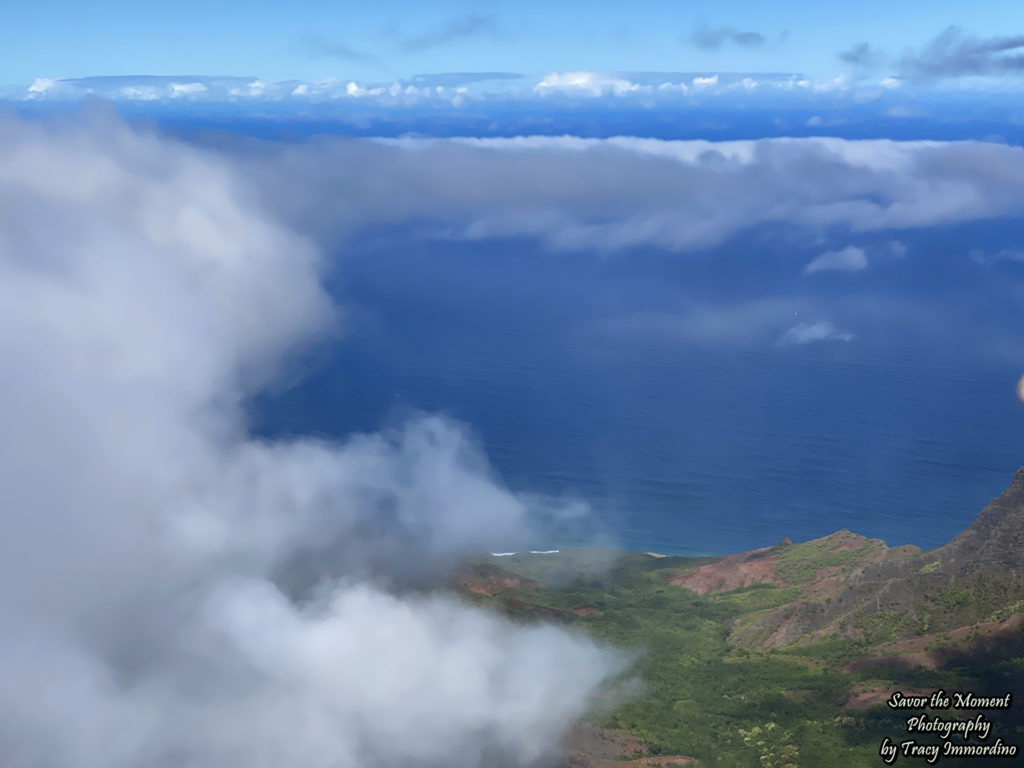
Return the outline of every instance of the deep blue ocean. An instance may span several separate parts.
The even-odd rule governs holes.
[[[607,528],[622,548],[677,554],[721,554],[774,544],[787,535],[800,542],[844,528],[897,545],[940,546],[969,524],[1024,463],[1024,409],[1014,389],[1024,365],[1012,341],[1022,322],[1021,306],[1001,291],[1024,272],[982,273],[953,245],[947,258],[937,243],[971,242],[982,235],[960,231],[919,238],[901,264],[877,267],[870,278],[839,274],[812,299],[797,291],[806,255],[768,249],[754,236],[705,255],[549,253],[532,241],[445,244],[388,233],[351,244],[336,256],[330,287],[346,310],[346,335],[312,351],[300,377],[258,399],[251,410],[253,431],[266,435],[314,434],[333,437],[390,426],[416,411],[441,412],[470,426],[502,481],[514,490],[566,495],[588,501],[595,513],[595,528]],[[779,328],[744,327],[742,333],[706,334],[707,317],[685,310],[695,304],[734,307],[767,294],[800,307],[832,305],[837,322],[858,334],[854,341],[784,346],[774,343]]]

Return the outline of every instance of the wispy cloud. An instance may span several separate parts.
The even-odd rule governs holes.
[[[495,16],[491,14],[482,15],[471,13],[453,19],[433,30],[417,36],[406,38],[401,43],[402,50],[409,52],[419,52],[432,48],[443,46],[453,42],[483,35],[494,35],[499,29],[499,25]]]
[[[526,76],[520,73],[493,71],[491,72],[457,72],[420,74],[412,76],[402,82],[419,86],[451,88],[478,83],[523,81]]]
[[[369,63],[376,61],[376,57],[365,51],[354,47],[339,39],[330,39],[317,35],[308,35],[301,38],[299,45],[309,55],[314,57],[333,58],[345,61]]]
[[[701,49],[710,51],[717,50],[728,44],[746,48],[755,48],[764,46],[770,42],[767,36],[759,32],[751,30],[741,30],[728,26],[712,27],[705,23],[697,25],[690,34],[683,38],[685,43]],[[785,33],[779,39],[785,39]]]
[[[802,345],[823,342],[847,342],[852,341],[856,338],[853,334],[837,330],[830,321],[819,321],[814,323],[801,322],[788,329],[779,339],[779,345]]]
[[[906,53],[899,61],[900,72],[905,77],[922,80],[978,75],[1009,75],[1024,74],[1024,34],[984,37],[968,35],[956,26],[949,26],[919,50]]]
[[[1024,248],[1005,248],[992,252],[987,252],[981,249],[972,249],[969,253],[969,258],[979,264],[987,266],[1000,261],[1024,263]]]
[[[856,68],[868,69],[872,69],[878,66],[884,62],[886,58],[882,52],[874,48],[867,42],[859,42],[848,49],[837,54],[838,58],[845,63]]]
[[[804,272],[808,274],[824,271],[857,271],[862,270],[868,266],[867,255],[863,249],[855,246],[848,246],[840,250],[824,252],[806,265]]]

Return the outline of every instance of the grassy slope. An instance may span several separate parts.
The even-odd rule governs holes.
[[[862,692],[960,690],[996,695],[1011,690],[1023,700],[1011,713],[989,713],[1004,741],[1024,747],[1020,713],[1024,706],[1024,643],[1016,642],[1015,656],[1007,659],[965,655],[951,668],[936,670],[901,668],[898,655],[891,666],[867,665],[850,669],[849,661],[884,653],[895,636],[890,626],[874,627],[891,619],[852,615],[865,629],[772,650],[738,646],[735,637],[773,609],[805,600],[822,570],[854,566],[877,551],[874,544],[836,553],[819,541],[779,548],[779,572],[787,586],[761,585],[702,595],[667,581],[706,563],[709,559],[657,558],[635,553],[597,553],[581,551],[482,560],[472,567],[473,582],[460,581],[460,591],[475,602],[487,603],[526,620],[540,618],[562,620],[598,638],[638,652],[635,670],[644,681],[644,691],[595,724],[625,731],[648,743],[651,755],[693,755],[704,767],[879,766],[878,745],[884,738],[905,739],[905,717],[879,705],[865,710],[848,708],[847,701]],[[942,765],[957,765],[953,759],[942,759]]]

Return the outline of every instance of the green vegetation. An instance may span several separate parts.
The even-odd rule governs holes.
[[[1013,614],[1024,610],[1024,598],[995,611],[983,620],[985,622],[1001,621],[1006,619]]]
[[[966,605],[970,602],[971,597],[970,593],[965,590],[958,587],[951,587],[941,590],[938,594],[938,600],[947,610],[954,611]]]
[[[835,543],[830,537],[805,543],[785,545],[779,548],[779,556],[778,573],[787,581],[800,584],[812,581],[822,569],[846,565],[867,559],[883,546],[879,541],[867,541],[857,548],[835,550]]]
[[[646,743],[652,755],[696,757],[704,768],[775,768],[829,766],[878,766],[878,743],[905,732],[905,716],[880,705],[861,710],[845,706],[858,692],[933,689],[991,691],[1017,690],[1024,670],[1020,647],[1007,662],[993,663],[998,656],[966,661],[948,671],[916,670],[905,665],[852,667],[850,661],[883,654],[884,644],[930,630],[933,612],[939,616],[999,602],[998,585],[977,582],[964,587],[948,587],[924,596],[914,610],[850,609],[837,623],[844,633],[802,638],[782,649],[764,647],[778,623],[769,621],[778,610],[788,615],[806,599],[815,577],[822,569],[857,564],[876,554],[880,544],[846,536],[842,550],[829,540],[776,547],[771,552],[788,587],[766,584],[702,595],[668,582],[712,559],[658,558],[632,553],[566,551],[559,554],[489,558],[474,563],[474,573],[496,586],[491,594],[470,596],[525,619],[556,618],[636,654],[634,673],[642,679],[641,693],[591,723],[604,728],[621,729]],[[1024,745],[1024,731],[1019,721],[995,726],[1005,741]],[[824,612],[826,599],[815,596],[813,604]],[[1019,610],[1023,600],[1001,610]]]
[[[899,638],[908,624],[907,612],[890,612],[858,613],[852,623],[863,633],[865,642],[870,645],[893,641]]]

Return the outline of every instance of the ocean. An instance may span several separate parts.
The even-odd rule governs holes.
[[[550,253],[534,242],[444,243],[389,233],[349,245],[336,255],[330,285],[345,310],[346,335],[314,349],[302,376],[258,398],[251,409],[252,431],[269,436],[312,434],[336,438],[393,424],[415,411],[442,413],[471,427],[498,476],[513,490],[581,498],[593,508],[595,529],[607,530],[622,548],[682,555],[714,555],[823,536],[843,528],[896,545],[940,546],[967,526],[1024,463],[1024,409],[1014,392],[1024,365],[1013,346],[976,343],[1020,328],[1021,305],[1003,302],[990,274],[971,281],[951,268],[949,281],[878,272],[854,291],[840,287],[808,296],[797,267],[789,282],[779,279],[780,259],[766,255],[740,277],[736,270],[751,242],[739,241],[711,255]],[[772,307],[830,314],[853,338],[804,344],[781,344],[779,332],[792,321],[748,309],[762,306],[767,291]],[[544,540],[541,550],[579,542]],[[915,270],[913,261],[892,270]]]

